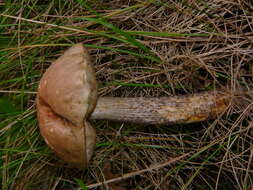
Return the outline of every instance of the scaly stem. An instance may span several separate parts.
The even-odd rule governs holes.
[[[98,99],[97,105],[94,111],[91,116],[91,119],[98,119],[119,121],[126,122],[146,124],[156,124],[160,125],[173,124],[179,124],[196,122],[205,120],[211,118],[215,118],[225,111],[227,107],[229,99],[229,95],[221,92],[213,91],[210,92],[200,93],[192,95],[177,96],[173,97],[149,98],[140,97],[138,98],[129,98],[107,97],[102,97]]]

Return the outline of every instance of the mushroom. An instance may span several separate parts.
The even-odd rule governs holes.
[[[43,75],[39,85],[37,99],[37,111],[39,124],[41,133],[49,147],[64,161],[71,164],[76,167],[82,168],[86,167],[93,153],[95,144],[96,134],[95,130],[91,125],[89,120],[103,119],[116,121],[131,122],[149,125],[150,124],[164,125],[173,124],[182,124],[202,121],[211,118],[215,118],[225,111],[227,107],[229,99],[229,94],[219,91],[212,91],[190,95],[184,95],[172,97],[140,97],[136,98],[106,97],[98,97],[95,73],[88,53],[82,44],[77,44],[69,49],[52,64]]]

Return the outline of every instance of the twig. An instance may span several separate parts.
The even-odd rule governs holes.
[[[37,92],[30,91],[26,91],[12,90],[0,90],[0,93],[14,93],[21,94],[19,93],[28,94],[37,94]]]
[[[74,28],[64,26],[60,26],[55,24],[50,24],[45,22],[29,19],[28,19],[20,17],[12,16],[10,15],[0,14],[0,16],[2,16],[15,19],[25,21],[34,23],[39,24],[40,24],[56,28],[67,30],[80,33],[91,34],[90,32],[86,32],[86,31]]]

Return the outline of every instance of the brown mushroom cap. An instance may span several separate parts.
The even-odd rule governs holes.
[[[91,62],[87,51],[82,44],[77,44],[70,48],[51,65],[44,74],[40,82],[38,92],[37,101],[38,119],[41,133],[47,143],[63,160],[78,167],[85,167],[91,157],[95,143],[96,135],[95,131],[86,119],[93,111],[96,105],[97,97],[97,84]]]

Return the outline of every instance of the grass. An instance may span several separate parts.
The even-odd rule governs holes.
[[[136,1],[124,1],[72,0],[68,1],[6,0],[0,3],[0,151],[1,189],[86,189],[93,186],[99,189],[235,189],[249,190],[253,186],[252,143],[253,128],[252,91],[252,68],[253,5],[251,1],[187,1],[166,1],[158,0]],[[35,99],[39,81],[48,66],[69,47],[78,42],[84,43],[92,56],[99,85],[99,95],[104,96],[167,96],[193,93],[215,89],[222,89],[234,93],[237,99],[232,100],[227,112],[216,119],[199,123],[158,127],[137,125],[104,121],[94,121],[93,124],[98,133],[96,149],[88,169],[84,170],[73,169],[58,159],[47,146],[40,135],[36,115]],[[113,182],[106,185],[98,183],[109,180]]]

